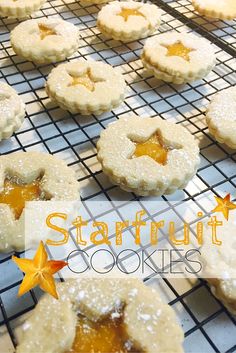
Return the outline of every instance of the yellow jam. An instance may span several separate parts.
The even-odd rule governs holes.
[[[95,89],[95,83],[92,78],[91,75],[90,71],[88,70],[83,76],[79,76],[75,77],[76,76],[71,76],[72,78],[72,82],[68,85],[71,86],[82,85],[90,91],[93,92]]]
[[[117,16],[122,16],[124,18],[125,22],[128,21],[129,16],[139,16],[146,17],[137,9],[122,8],[121,12],[117,14],[119,15]]]
[[[178,56],[182,58],[187,61],[190,61],[189,53],[193,51],[193,49],[186,48],[181,42],[177,42],[173,44],[168,46],[165,46],[167,49],[168,50],[166,56]]]
[[[23,210],[25,206],[25,202],[27,201],[31,201],[38,200],[40,196],[40,180],[38,179],[29,184],[21,184],[14,182],[9,179],[6,179],[4,183],[4,189],[0,194],[0,203],[8,204],[13,211],[14,211],[15,217],[17,219],[19,219]]]
[[[131,347],[127,344],[128,340],[127,333],[126,335],[123,323],[121,319],[112,320],[111,317],[98,322],[93,322],[83,316],[79,316],[77,324],[76,332],[76,336],[72,348],[68,353],[134,353],[134,352],[138,353],[138,351]]]
[[[40,32],[40,37],[42,41],[45,37],[52,35],[56,35],[56,32],[52,29],[51,29],[46,26],[42,24],[38,24],[38,25]]]
[[[160,142],[159,138],[157,134],[155,134],[148,140],[142,143],[136,143],[136,148],[134,153],[134,157],[147,156],[151,157],[153,159],[158,163],[164,165],[166,164],[168,155],[168,149],[160,143]]]

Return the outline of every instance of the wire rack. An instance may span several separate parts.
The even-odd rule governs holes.
[[[201,210],[206,214],[211,210],[213,194],[221,196],[229,192],[235,196],[236,172],[236,153],[226,147],[215,142],[208,132],[204,117],[205,108],[213,94],[236,83],[235,67],[236,22],[219,21],[203,17],[194,12],[189,0],[174,1],[168,0],[153,0],[163,11],[163,23],[159,31],[192,31],[209,39],[215,46],[217,58],[217,66],[205,79],[189,84],[179,86],[157,81],[144,70],[139,57],[144,40],[124,44],[120,42],[105,39],[96,27],[96,18],[100,7],[94,5],[88,6],[69,0],[51,0],[34,17],[53,16],[60,16],[78,26],[81,34],[81,41],[79,51],[71,60],[81,57],[104,61],[114,66],[120,66],[129,87],[125,102],[112,112],[97,116],[84,117],[63,111],[49,100],[44,89],[45,80],[53,65],[42,66],[38,67],[15,56],[9,41],[9,33],[18,22],[10,19],[0,19],[0,59],[1,79],[12,85],[22,96],[27,105],[27,116],[21,130],[8,140],[0,143],[0,153],[4,154],[22,150],[27,151],[33,150],[49,152],[65,160],[77,173],[83,200],[108,200],[114,205],[116,201],[130,202],[135,200],[144,208],[150,216],[154,217],[153,210],[148,210],[146,200],[156,200],[152,198],[139,198],[133,194],[126,193],[111,184],[103,174],[96,158],[96,142],[100,133],[108,124],[124,114],[134,112],[142,116],[152,116],[159,115],[164,119],[182,124],[200,141],[201,151],[201,164],[196,177],[189,184],[186,189],[171,196],[158,198],[167,204],[168,208],[178,219],[182,219],[180,208],[182,199],[191,207]],[[236,319],[212,295],[207,284],[201,278],[196,281],[169,279],[159,276],[144,279],[147,284],[157,288],[163,298],[174,308],[185,332],[185,340],[184,344],[186,353],[236,352]],[[21,298],[15,298],[23,275],[11,261],[11,254],[0,256],[0,353],[13,352],[17,342],[15,330],[24,315],[34,308],[41,293],[38,289],[33,290]],[[191,216],[190,223],[194,225],[197,216]],[[148,252],[149,244],[139,247]]]

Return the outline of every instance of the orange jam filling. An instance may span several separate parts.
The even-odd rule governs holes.
[[[152,135],[147,141],[140,143],[136,143],[136,148],[134,153],[134,157],[147,156],[151,157],[153,159],[158,163],[164,165],[166,164],[168,155],[168,149],[164,146],[161,143],[159,138],[157,134]]]
[[[42,41],[45,37],[52,35],[56,35],[56,32],[52,29],[51,29],[45,25],[43,24],[38,24],[38,25],[40,32],[40,37]]]
[[[116,15],[121,16],[124,18],[125,22],[128,21],[130,15],[131,16],[139,16],[146,17],[137,9],[122,8],[122,10]]]
[[[115,319],[107,318],[101,321],[97,322],[93,322],[87,318],[83,316],[79,316],[76,331],[76,336],[72,348],[68,353],[135,353],[133,352],[139,353],[134,348],[128,339],[127,335],[125,331],[123,323],[121,319]]]
[[[0,203],[8,204],[13,211],[16,219],[19,219],[25,206],[25,202],[27,201],[31,201],[38,200],[40,197],[40,180],[38,179],[29,184],[21,184],[13,181],[9,179],[6,179],[4,183],[4,189],[0,194]]]
[[[167,48],[167,52],[166,56],[178,56],[182,58],[187,61],[190,61],[190,58],[189,53],[193,51],[193,49],[188,48],[184,46],[181,42],[177,42],[171,45],[165,46]]]
[[[71,86],[82,85],[90,91],[93,92],[95,89],[95,83],[91,76],[90,70],[88,70],[83,76],[79,76],[75,77],[76,76],[71,76],[72,78],[72,82],[68,85]]]

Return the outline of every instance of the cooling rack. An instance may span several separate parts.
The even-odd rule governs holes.
[[[180,207],[182,199],[188,204],[189,208],[201,210],[206,215],[212,208],[213,195],[235,194],[236,174],[236,153],[226,147],[215,142],[208,132],[204,117],[205,108],[213,94],[236,83],[235,69],[236,21],[221,21],[205,18],[194,12],[189,0],[172,1],[168,0],[153,0],[163,11],[163,23],[159,31],[192,31],[210,40],[215,46],[217,58],[217,66],[205,79],[181,86],[164,83],[156,80],[143,69],[139,56],[144,40],[127,43],[104,39],[96,27],[96,17],[100,7],[67,0],[53,0],[48,2],[33,17],[60,16],[78,26],[81,34],[80,50],[70,60],[80,57],[104,61],[114,66],[120,66],[129,87],[125,102],[112,112],[97,116],[84,117],[64,112],[49,100],[44,89],[45,80],[54,65],[36,66],[17,57],[12,50],[9,40],[9,33],[18,22],[10,19],[0,19],[0,59],[1,79],[12,85],[21,95],[27,105],[27,116],[21,130],[8,140],[0,143],[0,153],[4,154],[19,151],[45,151],[65,160],[76,171],[81,187],[82,200],[87,201],[107,200],[111,202],[111,209],[118,200],[127,204],[135,200],[144,208],[151,217],[155,217],[153,210],[149,210],[147,200],[157,200],[153,198],[139,198],[133,194],[126,193],[111,184],[103,174],[96,158],[96,142],[102,129],[108,124],[124,114],[134,112],[142,116],[154,116],[158,114],[164,119],[178,123],[184,126],[199,140],[201,149],[201,164],[196,177],[189,184],[185,190],[157,199],[166,202],[167,208],[177,219],[182,219]],[[147,285],[157,288],[164,300],[174,308],[185,333],[184,345],[186,353],[236,352],[236,320],[211,293],[205,281],[199,279],[195,281],[180,279],[169,279],[159,276],[151,276],[144,279]],[[37,288],[21,298],[16,297],[22,275],[11,260],[11,254],[0,256],[0,353],[13,352],[17,342],[15,331],[23,316],[33,309],[41,293]],[[191,226],[197,222],[196,213],[192,213],[189,219]],[[148,253],[149,245],[143,244],[139,247]]]

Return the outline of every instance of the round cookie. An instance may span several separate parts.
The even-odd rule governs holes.
[[[54,299],[46,294],[40,301],[30,317],[25,323],[25,328],[15,353],[42,353],[51,352],[59,353],[72,352],[97,352],[106,351],[111,353],[122,352],[169,353],[183,353],[182,343],[184,336],[182,330],[176,321],[176,317],[172,308],[162,302],[157,292],[146,286],[136,279],[120,278],[111,279],[107,278],[88,278],[79,280],[69,281],[57,285],[59,300]],[[108,350],[100,350],[101,345]]]
[[[224,143],[232,149],[236,149],[236,86],[234,86],[223,90],[215,94],[212,99],[207,110],[206,117],[207,124],[210,132],[215,138],[219,143]]]
[[[27,17],[33,13],[34,12],[40,9],[42,5],[47,1],[45,0],[16,0],[0,0],[0,15],[1,17],[5,17],[22,18]]]
[[[202,15],[214,18],[216,18],[224,20],[231,20],[235,18],[236,18],[236,4],[235,0],[223,0],[219,1],[211,0],[192,0],[193,7]]]
[[[4,82],[0,82],[0,141],[8,138],[12,136],[14,132],[18,130],[21,126],[24,120],[25,114],[25,105],[22,100],[14,89],[10,86]]]
[[[232,218],[227,221],[223,220],[223,224],[220,228],[220,233],[222,236],[217,236],[222,243],[221,245],[212,245],[212,227],[205,224],[204,235],[204,241],[203,245],[200,249],[201,255],[199,259],[203,266],[203,277],[206,278],[211,288],[212,293],[234,314],[236,314],[236,252],[235,243],[236,221]],[[220,220],[218,216],[218,221]]]
[[[142,118],[133,114],[133,116],[121,119],[116,122],[109,125],[107,129],[102,132],[97,144],[98,154],[98,159],[101,163],[103,171],[108,176],[112,183],[118,185],[123,189],[127,191],[131,191],[141,196],[170,194],[174,192],[178,189],[183,189],[195,174],[200,161],[198,145],[193,136],[182,126],[167,122],[158,117],[150,118]]]
[[[20,251],[24,249],[25,244],[24,233],[24,209],[26,201],[75,201],[79,199],[79,186],[74,171],[67,166],[65,162],[49,154],[37,152],[21,152],[0,156],[0,252],[7,252],[14,250]]]
[[[103,7],[98,14],[97,25],[100,30],[106,37],[115,39],[116,40],[120,40],[125,42],[135,40],[146,37],[153,33],[160,26],[161,20],[161,16],[162,12],[156,5],[147,3],[142,3],[134,1],[114,1]]]
[[[95,114],[101,114],[104,112],[109,111],[118,106],[123,101],[125,96],[126,84],[123,76],[118,69],[102,62],[80,60],[60,65],[52,70],[47,80],[46,89],[50,98],[56,101],[61,108],[69,111],[72,113],[80,113],[84,115]]]
[[[194,81],[205,77],[212,70],[216,63],[216,59],[213,46],[204,38],[198,37],[195,34],[187,33],[167,32],[149,39],[145,43],[141,57],[144,67],[151,71],[156,78],[168,82],[172,82],[176,84],[181,84]]]
[[[63,60],[70,56],[77,51],[79,44],[79,31],[77,27],[71,23],[60,19],[55,19],[42,18],[38,19],[33,19],[22,22],[11,31],[11,45],[16,54],[30,61],[32,61],[38,64],[43,64],[55,62]]]

